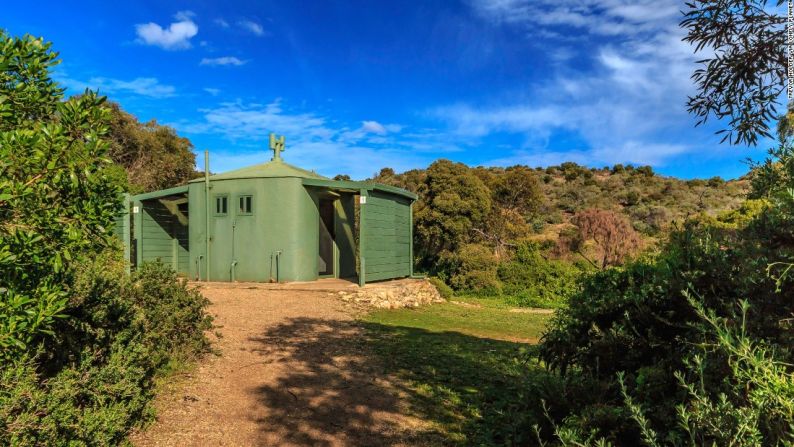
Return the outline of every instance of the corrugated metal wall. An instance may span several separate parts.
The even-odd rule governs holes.
[[[366,282],[411,276],[411,219],[410,200],[400,196],[383,193],[376,191],[371,191],[366,199],[366,203],[362,205],[361,222],[362,239],[361,244],[363,250],[365,277]]]

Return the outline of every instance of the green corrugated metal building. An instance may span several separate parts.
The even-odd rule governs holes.
[[[216,281],[309,281],[324,277],[348,278],[359,283],[412,276],[412,204],[416,197],[413,193],[396,187],[366,182],[332,180],[284,162],[279,154],[284,148],[284,138],[277,140],[271,135],[271,145],[274,155],[270,162],[193,180],[188,185],[130,197],[133,233],[131,260],[136,264],[157,259],[171,265],[181,274],[192,279]]]

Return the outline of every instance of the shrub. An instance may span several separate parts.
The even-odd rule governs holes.
[[[518,306],[556,308],[564,306],[567,302],[568,298],[579,290],[579,280],[583,273],[581,269],[574,265],[562,260],[550,260],[543,257],[537,244],[528,242],[520,244],[513,260],[501,264],[498,269],[498,276],[503,285],[503,292],[507,297],[507,301]]]
[[[117,176],[111,175],[112,165],[105,157],[107,146],[105,142],[107,113],[101,106],[105,99],[91,92],[63,101],[63,90],[51,79],[49,70],[58,63],[57,56],[43,40],[30,37],[12,38],[0,31],[0,294],[0,359],[9,360],[24,353],[33,351],[53,334],[52,327],[63,314],[69,300],[65,290],[70,280],[70,268],[83,255],[90,256],[106,247],[111,235],[112,224],[120,207],[121,190]]]
[[[780,209],[760,208],[764,211],[744,225],[740,223],[730,230],[701,223],[688,223],[684,230],[674,233],[658,257],[598,272],[584,282],[583,290],[570,298],[569,307],[559,310],[541,345],[541,358],[569,382],[569,394],[563,398],[571,411],[557,420],[566,420],[560,427],[571,432],[592,433],[619,445],[653,444],[653,439],[673,445],[691,445],[685,439],[696,445],[722,445],[727,439],[735,439],[738,445],[788,445],[794,428],[785,422],[792,409],[773,396],[792,396],[791,363],[794,358],[792,333],[783,322],[794,312],[794,282],[785,270],[794,258],[790,234],[790,221],[779,221]],[[748,303],[743,312],[737,314],[735,304],[745,298]],[[686,293],[690,290],[698,292],[696,307]]]
[[[204,311],[208,301],[176,280],[175,273],[161,263],[147,264],[131,278],[127,277],[118,252],[108,252],[92,261],[88,259],[76,273],[75,283],[70,292],[69,318],[63,319],[56,331],[55,348],[52,352],[41,352],[35,357],[26,355],[10,361],[0,374],[0,445],[113,445],[121,442],[132,427],[153,416],[148,404],[153,397],[157,377],[165,373],[173,363],[192,359],[208,350],[209,343],[203,332],[211,327],[211,319]]]
[[[479,295],[499,295],[501,292],[501,285],[497,276],[497,261],[490,248],[477,244],[467,244],[460,249],[456,256],[457,266],[456,273],[451,277],[450,284],[457,290]]]
[[[203,333],[212,323],[204,310],[208,302],[177,279],[174,273],[160,263],[143,267],[131,278],[126,275],[125,262],[112,236],[113,223],[119,211],[124,176],[107,158],[107,110],[102,107],[105,99],[89,91],[63,102],[63,90],[50,78],[50,69],[58,62],[48,43],[31,37],[11,38],[0,30],[0,363],[0,445],[118,445],[132,426],[148,415],[156,377],[174,361],[191,358],[208,350],[208,342]]]
[[[448,300],[452,298],[454,294],[453,289],[447,285],[444,281],[437,277],[431,277],[427,279],[436,289],[439,293],[439,294],[443,299]]]

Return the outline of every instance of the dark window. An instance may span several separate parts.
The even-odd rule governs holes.
[[[215,215],[222,216],[227,215],[228,211],[228,196],[215,196]]]
[[[239,196],[239,201],[238,214],[244,215],[248,215],[252,214],[252,196],[250,195]]]

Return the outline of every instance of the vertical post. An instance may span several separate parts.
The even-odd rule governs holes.
[[[209,167],[209,150],[204,151],[205,164],[204,168],[205,188],[205,239],[206,245],[205,249],[206,259],[206,281],[210,281],[211,277],[210,273],[211,269],[210,248],[210,182],[209,178],[210,174]]]
[[[122,237],[124,242],[123,246],[124,250],[124,256],[127,275],[131,273],[131,239],[132,238],[130,224],[131,226],[130,201],[130,195],[125,193],[123,200],[124,206],[122,226]]]
[[[143,209],[142,202],[136,199],[133,203],[134,233],[136,244],[136,268],[140,268],[143,262],[143,246],[142,248],[143,238]]]
[[[337,231],[339,208],[341,206],[340,199],[336,199],[332,201],[333,206],[333,210],[332,217],[333,221],[331,231],[333,235],[332,242],[333,275],[334,278],[340,278],[339,271],[339,251],[337,241],[338,236]]]
[[[179,264],[178,255],[179,257],[178,248],[178,240],[174,233],[172,233],[172,237],[171,241],[172,247],[172,267],[175,272],[179,273]]]
[[[365,188],[360,190],[359,209],[359,282],[359,286],[363,287],[366,283],[366,261],[365,257],[366,245],[366,203],[368,192]]]

